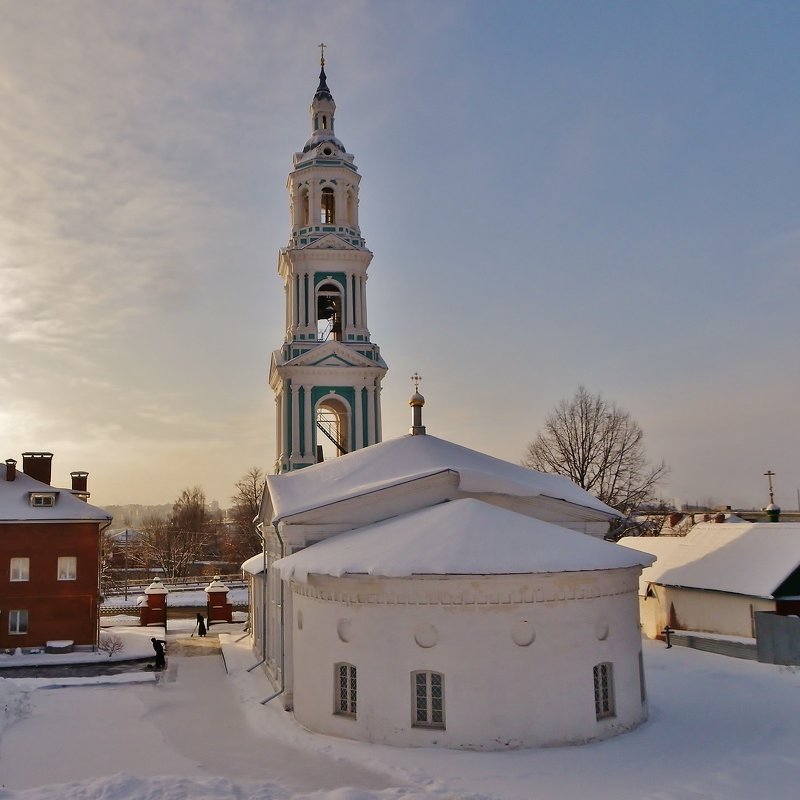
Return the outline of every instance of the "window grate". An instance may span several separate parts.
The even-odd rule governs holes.
[[[412,673],[413,683],[414,719],[413,726],[418,727],[445,728],[444,703],[444,677],[441,673],[425,671]]]
[[[335,713],[355,717],[357,712],[357,671],[355,665],[344,663],[335,664],[335,672],[337,689],[336,694]]]
[[[615,716],[613,685],[613,665],[607,662],[593,666],[594,682],[595,710],[597,720]]]

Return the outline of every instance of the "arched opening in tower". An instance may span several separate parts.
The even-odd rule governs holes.
[[[342,290],[338,285],[331,283],[324,283],[319,286],[317,293],[317,340],[324,341],[331,339],[341,342],[342,336],[342,313],[343,309]]]
[[[336,398],[327,397],[323,399],[316,408],[316,447],[317,461],[326,460],[346,454],[349,449],[348,445],[349,437],[349,410],[344,402]]]
[[[334,190],[330,187],[324,187],[321,192],[321,203],[320,214],[321,224],[326,225],[332,225],[336,223],[335,206],[335,199]]]

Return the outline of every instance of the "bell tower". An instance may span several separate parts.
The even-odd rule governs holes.
[[[310,106],[311,135],[301,151],[293,155],[293,167],[287,179],[291,226],[288,245],[279,251],[278,272],[284,283],[286,324],[283,345],[272,354],[269,379],[276,401],[276,473],[286,472],[381,441],[380,390],[387,367],[367,328],[366,275],[373,254],[367,249],[359,227],[358,214],[360,176],[350,155],[334,132],[336,104],[328,87],[323,44],[321,51],[319,83]]]

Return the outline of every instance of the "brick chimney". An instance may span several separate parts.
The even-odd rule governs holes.
[[[53,453],[47,452],[26,452],[22,454],[23,462],[23,472],[32,478],[48,485],[51,483],[51,474]]]
[[[84,471],[72,471],[70,474],[72,481],[72,491],[74,492],[87,493],[87,484],[88,472]]]
[[[16,467],[17,461],[14,459],[6,459],[5,463],[6,467],[6,481],[14,481],[16,477]]]

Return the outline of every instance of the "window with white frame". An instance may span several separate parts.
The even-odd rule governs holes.
[[[594,666],[593,670],[594,678],[594,688],[596,720],[615,716],[615,705],[613,683],[613,664],[605,662]]]
[[[438,672],[426,671],[417,671],[412,673],[412,702],[413,712],[412,725],[416,727],[422,727],[445,728],[444,705],[444,675]]]
[[[32,492],[30,495],[30,503],[32,507],[51,507],[55,505],[56,501],[56,493],[44,493]]]
[[[26,557],[14,557],[10,559],[10,580],[13,582],[20,582],[29,581],[30,577],[30,560]]]
[[[28,631],[28,610],[10,610],[8,615],[9,621],[8,629],[10,634],[26,634]]]
[[[357,712],[357,671],[354,665],[347,663],[338,663],[334,665],[335,671],[335,713],[355,717]]]
[[[58,563],[57,576],[59,581],[63,581],[76,580],[77,558],[73,556],[62,556],[58,558]]]

